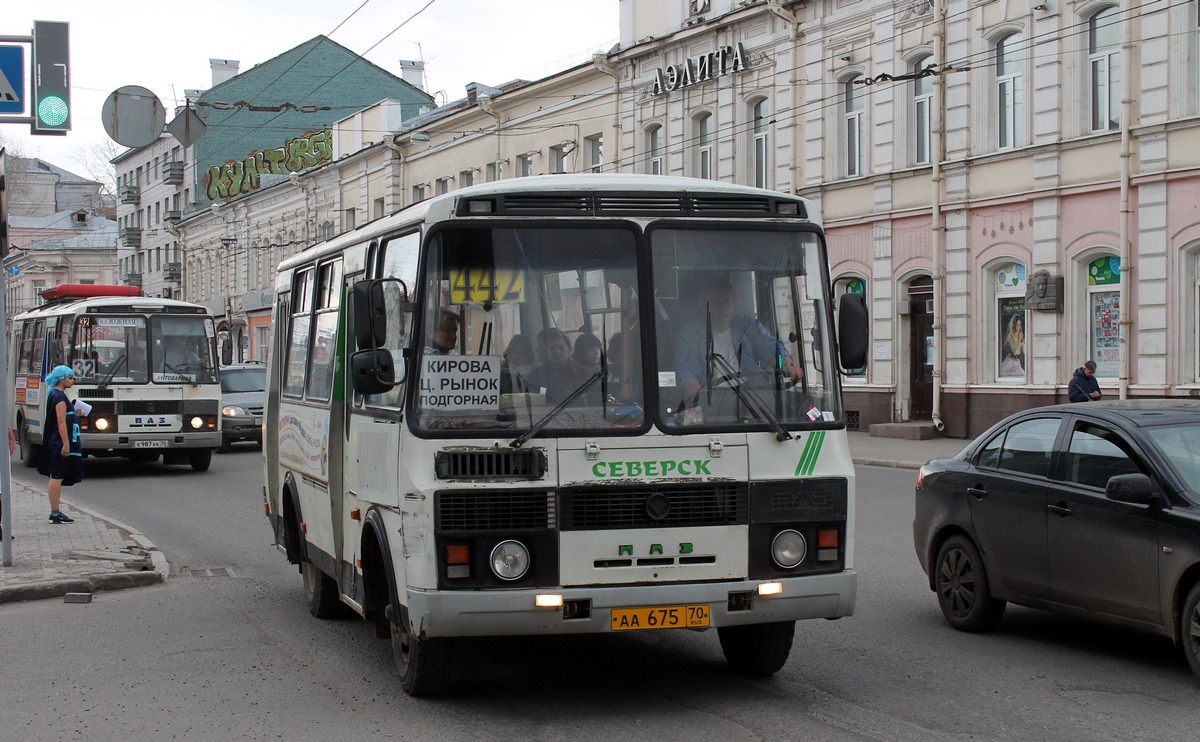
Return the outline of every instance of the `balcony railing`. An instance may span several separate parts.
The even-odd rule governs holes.
[[[124,276],[124,280],[126,284],[134,286],[142,286],[142,273],[129,273]]]
[[[184,163],[180,161],[168,162],[163,163],[163,178],[165,183],[178,185],[182,183],[184,176]]]
[[[169,210],[164,213],[163,218],[167,224],[173,224],[181,221],[181,211],[177,210]]]
[[[119,235],[124,245],[128,247],[139,247],[142,243],[142,232],[140,227],[126,227],[120,229]]]
[[[120,201],[124,204],[137,204],[140,200],[140,186],[123,186],[120,190]]]
[[[177,281],[181,279],[181,263],[177,262],[174,262],[165,264],[163,271],[164,280],[169,281]]]

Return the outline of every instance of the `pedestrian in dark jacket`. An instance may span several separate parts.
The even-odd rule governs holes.
[[[1099,400],[1102,396],[1099,385],[1095,378],[1096,364],[1093,360],[1087,360],[1081,368],[1076,369],[1068,386],[1069,398],[1070,402],[1085,402]]]

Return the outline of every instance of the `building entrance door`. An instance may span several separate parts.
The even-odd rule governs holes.
[[[910,307],[910,385],[911,395],[910,404],[911,420],[932,420],[934,349],[934,316],[932,306],[933,292],[932,279],[928,277],[917,278],[909,287]]]

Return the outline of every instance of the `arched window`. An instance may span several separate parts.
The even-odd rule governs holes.
[[[1119,7],[1113,6],[1097,12],[1088,20],[1088,41],[1091,112],[1091,130],[1097,131],[1118,129],[1120,124],[1120,77],[1119,46],[1120,24]]]
[[[854,82],[862,77],[858,76],[843,83],[841,110],[843,122],[842,131],[844,171],[845,177],[856,177],[865,173],[864,143],[864,107],[865,86]]]
[[[1000,39],[996,44],[996,61],[995,65],[996,82],[997,146],[1001,148],[1010,148],[1025,145],[1023,113],[1024,95],[1023,86],[1025,45],[1022,33],[1012,33]]]
[[[693,132],[692,137],[694,148],[693,175],[700,178],[713,179],[712,114],[704,112],[693,118]]]
[[[664,174],[663,129],[661,125],[655,124],[645,129],[646,172],[657,175]]]
[[[912,128],[913,164],[931,163],[931,108],[933,101],[933,76],[914,78],[912,89]],[[915,61],[912,66],[912,73],[918,73],[931,65],[933,55],[926,55]]]
[[[760,188],[772,188],[770,173],[771,168],[770,147],[770,102],[764,98],[752,102],[750,108],[753,162],[752,184]]]
[[[866,282],[863,278],[855,276],[845,276],[835,281],[834,286],[835,312],[843,296],[849,294],[857,294],[866,297]],[[846,374],[848,380],[867,381],[866,367],[858,369],[849,369]]]

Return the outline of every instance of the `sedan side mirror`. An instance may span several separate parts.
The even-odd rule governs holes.
[[[1119,502],[1147,505],[1151,504],[1157,500],[1157,495],[1152,480],[1147,475],[1140,473],[1131,473],[1127,474],[1115,475],[1108,480],[1105,490],[1105,495],[1108,499]]]

